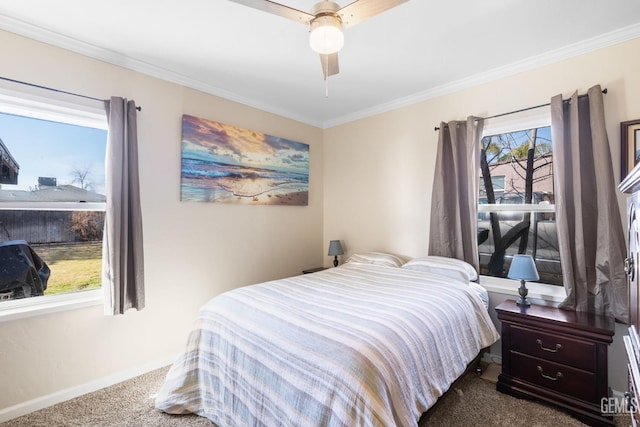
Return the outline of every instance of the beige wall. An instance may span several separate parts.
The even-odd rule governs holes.
[[[142,203],[145,245],[147,309],[117,317],[105,317],[101,306],[0,323],[0,412],[5,408],[62,390],[174,357],[181,349],[200,306],[213,296],[234,287],[297,274],[303,269],[318,266],[325,260],[322,254],[322,130],[235,103],[4,32],[0,32],[3,59],[0,63],[0,76],[7,77],[101,98],[117,95],[133,99],[143,108],[138,118]],[[256,130],[310,144],[310,198],[308,206],[253,206],[207,203],[183,203],[179,201],[181,117],[184,113]]]
[[[640,117],[640,75],[637,71],[640,67],[640,40],[635,40],[537,69],[389,112],[325,130],[324,137],[325,216],[324,225],[324,240],[342,239],[346,251],[377,249],[393,250],[415,256],[428,252],[429,210],[438,133],[433,130],[442,121],[465,119],[469,115],[488,116],[548,102],[552,95],[561,94],[568,96],[577,89],[581,94],[597,83],[610,91],[604,97],[608,132],[611,143],[615,172],[619,173],[619,122]]]
[[[359,250],[388,250],[411,256],[425,255],[428,249],[430,204],[437,139],[434,127],[442,121],[465,119],[469,115],[488,116],[546,103],[556,93],[568,96],[577,89],[581,94],[597,83],[610,91],[604,98],[608,133],[611,144],[615,171],[619,174],[619,122],[640,118],[640,39],[628,42],[447,95],[425,101],[387,113],[328,129],[324,134],[324,240],[341,239],[345,248],[346,256]],[[611,360],[611,387],[624,391],[625,365],[620,357]],[[622,338],[618,332],[613,355],[621,355]],[[621,194],[620,205],[624,208],[624,198]]]
[[[583,91],[597,83],[610,89],[604,100],[616,171],[619,157],[619,121],[640,118],[640,56],[640,39],[626,43],[341,126],[322,130],[1,31],[4,59],[0,64],[0,75],[98,97],[121,96],[133,99],[144,108],[139,115],[142,196],[146,254],[147,309],[117,317],[103,317],[101,306],[0,323],[0,410],[175,355],[181,348],[198,309],[209,297],[238,286],[299,273],[301,269],[331,262],[325,255],[329,239],[341,239],[347,254],[362,250],[387,250],[414,256],[427,253],[430,201],[437,137],[433,127],[441,122],[477,115],[484,116],[547,102],[553,94]],[[180,116],[186,113],[309,143],[311,151],[310,201],[308,207],[252,206],[179,202]],[[624,365],[618,340],[610,363],[613,388],[624,390]]]

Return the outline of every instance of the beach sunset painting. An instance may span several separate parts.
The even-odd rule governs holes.
[[[308,205],[309,163],[309,145],[307,144],[188,115],[183,115],[182,128],[181,201],[237,203],[268,205]]]

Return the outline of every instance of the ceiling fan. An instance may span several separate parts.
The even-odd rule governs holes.
[[[338,74],[339,70],[337,53],[344,45],[343,27],[348,28],[409,0],[356,0],[342,8],[337,4],[331,1],[321,1],[315,4],[311,13],[304,12],[291,7],[268,0],[231,0],[231,1],[296,21],[309,26],[310,34],[310,47],[320,55],[323,73],[325,80],[330,76]]]

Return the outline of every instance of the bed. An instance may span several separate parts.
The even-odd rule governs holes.
[[[480,351],[495,342],[499,337],[488,314],[486,291],[472,281],[478,277],[472,267],[461,261],[435,257],[416,258],[409,261],[391,254],[368,253],[353,256],[342,266],[318,272],[235,289],[215,297],[203,306],[184,351],[173,364],[155,401],[156,409],[172,414],[194,413],[208,418],[219,426],[416,426],[419,419],[465,370]]]

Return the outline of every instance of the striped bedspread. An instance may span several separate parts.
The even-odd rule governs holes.
[[[391,267],[350,263],[324,271],[236,289],[218,296],[202,307],[198,321],[189,337],[186,349],[176,360],[156,398],[156,408],[171,414],[195,413],[208,418],[219,426],[415,426],[420,417],[465,369],[478,352],[496,341],[498,335],[480,298],[469,284],[456,282],[437,275]]]

